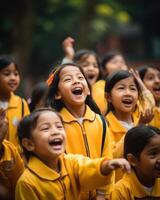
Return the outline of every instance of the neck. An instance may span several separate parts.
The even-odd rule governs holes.
[[[59,172],[60,168],[59,170],[59,160],[58,156],[55,160],[55,157],[53,161],[53,159],[47,159],[47,158],[42,160],[41,158],[41,160],[50,168],[57,172]]]
[[[116,112],[114,114],[118,120],[127,122],[128,123],[132,123],[133,122],[132,118],[131,113],[124,113],[120,112],[122,113]]]
[[[2,91],[0,91],[0,100],[3,101],[9,101],[10,97],[11,97],[11,93],[7,93]]]
[[[155,182],[156,179],[152,177],[142,177],[142,175],[137,172],[136,173],[137,177],[140,182],[140,183],[146,187],[150,187],[154,186]]]
[[[79,118],[84,116],[86,108],[85,103],[84,105],[75,107],[71,106],[73,107],[67,106],[67,108],[72,115],[76,118]]]
[[[156,101],[156,105],[159,109],[160,107],[160,100],[158,101]]]

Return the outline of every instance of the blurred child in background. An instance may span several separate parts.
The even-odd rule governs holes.
[[[75,53],[73,45],[74,41],[75,42],[73,38],[69,37],[67,37],[63,42],[63,48],[65,53],[65,57],[62,62],[63,63],[69,63],[73,62],[78,64],[83,70],[86,77],[90,85],[93,86],[95,82],[101,78],[100,63],[100,61],[98,55],[93,51],[87,49],[83,49],[78,51]]]
[[[159,191],[160,185],[160,129],[151,126],[141,125],[136,127],[129,130],[126,134],[124,142],[124,155],[126,159],[130,162],[132,169],[131,174],[125,174],[122,179],[118,182],[116,184],[110,198],[112,200],[117,200],[121,199],[125,200],[146,199],[160,199],[160,189]]]
[[[100,65],[102,70],[103,76],[103,80],[100,80],[96,82],[92,88],[92,94],[94,99],[96,103],[100,109],[102,114],[105,115],[106,112],[108,107],[107,100],[105,96],[105,80],[109,74],[110,74],[116,71],[121,70],[128,70],[128,67],[124,58],[122,54],[118,52],[114,51],[110,51],[103,55],[102,59],[101,60],[101,65]]]
[[[50,108],[41,108],[32,112],[31,115],[27,116],[20,122],[19,129],[19,137],[24,149],[25,154],[29,161],[28,163],[28,167],[20,178],[17,184],[16,191],[16,200],[26,200],[30,199],[34,200],[39,199],[52,199],[57,200],[61,199],[70,200],[80,200],[80,191],[84,188],[90,190],[102,186],[104,186],[110,183],[113,170],[119,167],[130,173],[130,166],[128,162],[124,159],[107,160],[108,157],[91,160],[90,158],[79,155],[67,154],[69,155],[64,154],[65,149],[66,137],[65,130],[61,118],[58,113],[54,111]]]
[[[107,131],[106,123],[102,116],[98,114],[99,110],[92,100],[91,94],[88,83],[82,70],[78,65],[74,64],[63,64],[56,69],[50,76],[48,80],[49,87],[50,87],[47,98],[47,105],[52,107],[56,109],[61,115],[66,132],[67,140],[66,149],[66,153],[82,154],[91,158],[97,158],[105,155],[109,159],[113,158],[112,157],[112,151],[111,147],[110,136]],[[106,195],[106,192],[110,192],[103,189],[100,193]],[[89,199],[88,195],[93,197],[93,193],[90,192],[85,199]],[[97,193],[97,197],[99,193],[99,189]]]
[[[139,68],[138,70],[141,78],[147,88],[150,90],[154,97],[156,104],[153,110],[154,115],[153,119],[149,124],[156,127],[160,128],[160,67],[156,66],[148,65],[149,66],[144,66]]]
[[[8,130],[8,134],[6,135],[6,139],[13,143],[18,149],[21,152],[18,140],[17,131],[17,126],[21,118],[26,115],[29,114],[29,109],[27,104],[25,100],[18,96],[14,94],[16,90],[20,83],[20,74],[19,69],[17,65],[13,59],[10,56],[6,55],[1,55],[0,58],[0,107],[2,107],[7,110],[6,114],[8,121],[8,126],[9,126]]]
[[[44,107],[45,102],[44,102],[48,91],[48,87],[46,83],[47,82],[40,82],[38,83],[32,88],[31,97],[29,100],[29,103],[28,101],[30,112],[31,112],[35,109],[40,107]]]
[[[8,122],[6,118],[6,112],[4,109],[0,108],[0,199],[3,200],[14,200],[15,189],[16,183],[19,177],[22,173],[24,169],[23,161],[22,160],[15,146],[10,142],[4,139],[7,133],[8,129]]]

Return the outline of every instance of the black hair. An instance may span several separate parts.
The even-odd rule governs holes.
[[[124,157],[127,158],[127,154],[131,153],[132,154],[138,159],[140,155],[140,154],[153,136],[157,134],[160,134],[160,129],[149,125],[139,125],[129,130],[126,134],[124,140]]]
[[[104,71],[105,68],[107,63],[113,58],[118,55],[122,56],[124,59],[125,60],[124,56],[122,55],[123,54],[117,51],[112,51],[105,53],[102,57],[101,62],[101,66]]]
[[[153,65],[149,64],[151,65],[145,65],[138,68],[138,70],[140,77],[142,80],[143,81],[145,75],[149,68],[150,68],[160,71],[160,67]]]
[[[14,63],[15,67],[16,68],[18,72],[20,72],[19,68],[13,57],[12,57],[9,55],[3,54],[5,55],[0,55],[0,70],[5,69],[3,68],[7,67],[12,63]]]
[[[91,92],[91,88],[89,83],[88,82],[82,69],[78,64],[70,63],[66,63],[61,65],[57,68],[56,67],[52,73],[54,73],[54,78],[49,88],[48,93],[46,97],[46,106],[49,106],[55,109],[59,112],[65,106],[61,99],[55,99],[55,95],[57,91],[59,82],[59,75],[62,69],[68,66],[73,66],[78,68],[81,72],[85,78],[87,82],[88,86]],[[92,96],[91,95],[87,95],[87,97],[85,103],[95,112],[99,114],[100,114],[100,111],[98,107],[92,98]]]
[[[43,107],[45,108],[39,108],[34,110],[31,114],[24,117],[20,122],[18,126],[18,137],[21,145],[22,145],[24,152],[24,154],[27,160],[28,160],[31,155],[33,155],[33,152],[28,151],[24,146],[23,148],[22,142],[23,138],[26,138],[30,139],[32,135],[32,131],[36,128],[37,124],[37,122],[41,114],[42,113],[46,111],[50,111],[56,113],[58,117],[62,120],[60,116],[56,111],[51,108],[47,108]]]
[[[42,100],[44,100],[47,94],[48,90],[48,84],[47,86],[46,82],[40,82],[38,83],[33,87],[31,95],[31,102],[29,104],[29,108],[31,112],[35,109],[37,104]]]
[[[122,70],[114,72],[107,76],[109,77],[106,78],[105,87],[105,93],[108,93],[109,94],[116,83],[121,80],[124,79],[131,77],[133,77],[134,78],[132,74],[132,73],[129,72],[125,70]],[[106,115],[109,111],[114,110],[112,103],[109,103],[108,101],[108,109]],[[136,86],[138,90],[138,92],[140,91],[139,86],[136,80],[137,79],[134,79]]]
[[[99,75],[97,79],[98,80],[100,80],[102,76],[101,68],[100,65],[100,61],[99,56],[96,54],[97,53],[91,50],[86,49],[82,49],[78,51],[77,51],[74,56],[73,61],[78,64],[79,64],[80,68],[81,67],[81,63],[85,61],[88,57],[92,55],[93,56],[94,56],[98,65],[99,71]]]

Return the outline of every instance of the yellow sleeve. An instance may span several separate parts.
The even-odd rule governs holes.
[[[104,159],[105,158],[90,159],[90,158],[79,155],[73,155],[72,162],[73,169],[75,173],[79,180],[80,186],[82,190],[92,190],[98,187],[102,187],[105,186],[111,182],[112,173],[106,176],[103,176],[100,171],[101,164]]]
[[[15,191],[16,184],[19,177],[20,177],[24,170],[24,166],[23,161],[20,156],[15,146],[9,142],[8,141],[4,141],[3,144],[4,149],[4,153],[0,161],[0,166],[4,166],[0,168],[4,170],[4,173],[7,178],[9,182],[8,186],[9,185],[11,186],[11,190],[14,191]],[[5,167],[4,167],[6,163],[8,163],[8,167],[12,167],[11,168],[8,172]]]
[[[26,183],[21,181],[18,181],[16,188],[15,196],[15,200],[39,200],[39,198],[36,194],[36,193],[33,188],[33,187]]]
[[[26,100],[23,99],[24,107],[24,116],[31,114],[30,113],[30,111],[27,103]]]

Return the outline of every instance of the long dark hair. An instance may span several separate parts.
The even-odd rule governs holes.
[[[59,112],[65,105],[61,99],[55,99],[55,95],[58,89],[58,85],[60,80],[59,77],[59,75],[62,69],[68,66],[73,66],[78,68],[85,78],[87,82],[88,86],[91,92],[91,88],[87,80],[83,71],[79,65],[72,63],[65,63],[67,64],[63,64],[54,69],[51,74],[54,74],[54,77],[52,83],[50,84],[48,94],[46,98],[46,106],[49,106],[55,109]],[[85,102],[93,111],[99,114],[100,114],[100,111],[98,107],[92,98],[92,96],[90,95],[88,95]]]

